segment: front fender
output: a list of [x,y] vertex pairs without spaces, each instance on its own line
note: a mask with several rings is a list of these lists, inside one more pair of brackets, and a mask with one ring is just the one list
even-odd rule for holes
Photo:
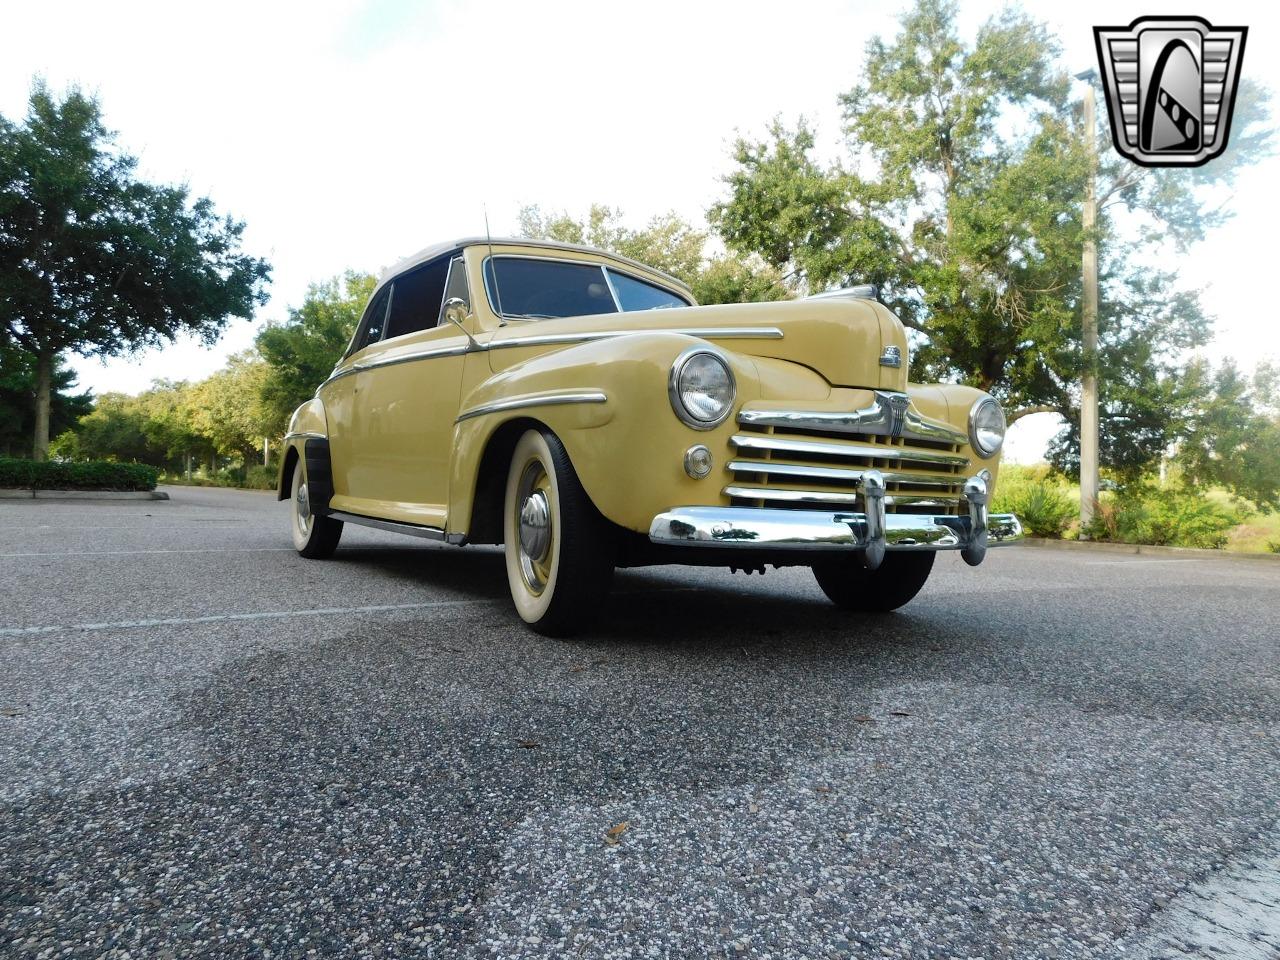
[[[553,431],[565,446],[588,496],[606,518],[625,528],[646,534],[654,515],[675,505],[718,504],[723,483],[722,455],[736,426],[732,415],[711,431],[688,428],[673,412],[668,394],[668,379],[674,359],[689,346],[702,345],[725,356],[734,374],[740,403],[759,397],[759,378],[755,360],[690,336],[671,333],[639,333],[581,344],[539,356],[506,369],[486,380],[463,399],[455,429],[449,512],[451,532],[466,533],[459,528],[472,514],[483,453],[497,430],[516,419],[534,419]],[[704,480],[692,480],[683,469],[684,452],[696,443],[706,444],[717,458],[716,469]],[[572,394],[605,396],[603,401],[537,402]],[[511,402],[529,403],[512,409]]]
[[277,499],[282,500],[289,496],[288,486],[292,469],[297,457],[304,456],[305,440],[310,439],[327,439],[327,419],[322,401],[317,397],[308,401],[297,408],[291,418],[278,461],[279,467],[277,482]]
[[[912,384],[907,385],[913,406],[924,415],[949,424],[962,433],[969,435],[969,412],[978,400],[989,395],[980,389],[960,384]],[[989,471],[992,479],[988,485],[989,491],[994,491],[1000,465],[1001,451],[988,458],[981,457],[971,444],[967,443],[962,451],[970,458],[970,474],[975,473],[984,468]]]

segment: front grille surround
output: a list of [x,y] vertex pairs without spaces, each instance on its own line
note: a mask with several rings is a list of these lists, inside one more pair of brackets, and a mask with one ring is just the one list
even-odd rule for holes
[[725,467],[732,480],[722,490],[734,506],[784,509],[865,512],[861,488],[861,473],[872,468],[881,472],[886,483],[886,513],[929,515],[963,515],[967,507],[961,490],[971,464],[961,445],[931,438],[848,432],[788,424],[784,427],[746,423],[740,419],[738,431],[731,439],[735,454]]

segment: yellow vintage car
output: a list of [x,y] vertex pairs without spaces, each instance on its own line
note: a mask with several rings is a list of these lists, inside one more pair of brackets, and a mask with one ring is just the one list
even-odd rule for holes
[[511,595],[519,615],[539,632],[561,636],[578,628],[607,595],[614,567],[656,564],[713,564],[762,573],[766,565],[809,565],[826,596],[848,610],[887,611],[908,602],[925,583],[938,550],[959,550],[968,564],[980,564],[988,545],[1021,537],[1017,518],[987,514],[1006,423],[995,399],[969,386],[907,383],[908,344],[902,324],[866,290],[854,289],[778,303],[698,306],[687,286],[655,269],[600,250],[549,242],[482,238],[436,245],[398,264],[378,283],[344,358],[291,420],[282,457],[278,496],[292,501],[291,526],[296,550],[309,559],[332,556],[346,522],[457,544],[503,544]]

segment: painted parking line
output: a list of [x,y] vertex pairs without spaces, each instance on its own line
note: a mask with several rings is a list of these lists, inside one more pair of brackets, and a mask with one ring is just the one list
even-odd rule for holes
[[1205,562],[1201,559],[1195,558],[1179,558],[1175,559],[1145,559],[1105,560],[1085,561],[1083,565],[1112,565],[1135,564],[1165,564],[1196,563]]
[[131,555],[138,554],[191,554],[220,553],[295,552],[293,548],[283,547],[273,548],[215,548],[193,549],[130,549],[99,551],[30,552],[12,553],[0,553],[0,558],[22,558],[55,557],[73,558],[84,556]]
[[[508,602],[505,598],[425,601],[413,603],[319,608],[222,614],[191,617],[176,617],[139,620],[0,628],[0,636],[28,636],[67,632],[88,632],[110,630],[141,629],[168,626],[177,626],[301,617],[331,616],[485,605]],[[676,587],[616,592],[621,597],[671,593],[696,592],[697,588]]]
[[0,636],[24,636],[65,632],[81,632],[189,625],[301,617],[332,616],[492,604],[499,601],[491,599],[472,599],[468,600],[444,600],[397,604],[319,608],[222,614],[191,617],[178,617],[125,621],[0,628]]

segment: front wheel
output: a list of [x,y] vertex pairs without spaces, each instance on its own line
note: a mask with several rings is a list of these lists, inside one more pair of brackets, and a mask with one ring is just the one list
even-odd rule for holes
[[599,514],[585,492],[562,444],[554,434],[530,429],[518,440],[511,460],[504,503],[504,554],[510,589],[518,614],[536,631],[553,637],[571,634],[589,620],[607,594],[613,573],[612,535],[607,523]]
[[916,596],[929,577],[936,556],[932,551],[888,552],[876,570],[867,570],[860,557],[847,557],[815,564],[812,569],[819,586],[831,601],[843,609],[862,612],[888,612],[903,606]]
[[316,516],[312,513],[304,457],[299,456],[294,467],[291,486],[291,529],[294,546],[300,555],[309,559],[328,559],[335,551],[341,537],[343,522],[326,516]]

